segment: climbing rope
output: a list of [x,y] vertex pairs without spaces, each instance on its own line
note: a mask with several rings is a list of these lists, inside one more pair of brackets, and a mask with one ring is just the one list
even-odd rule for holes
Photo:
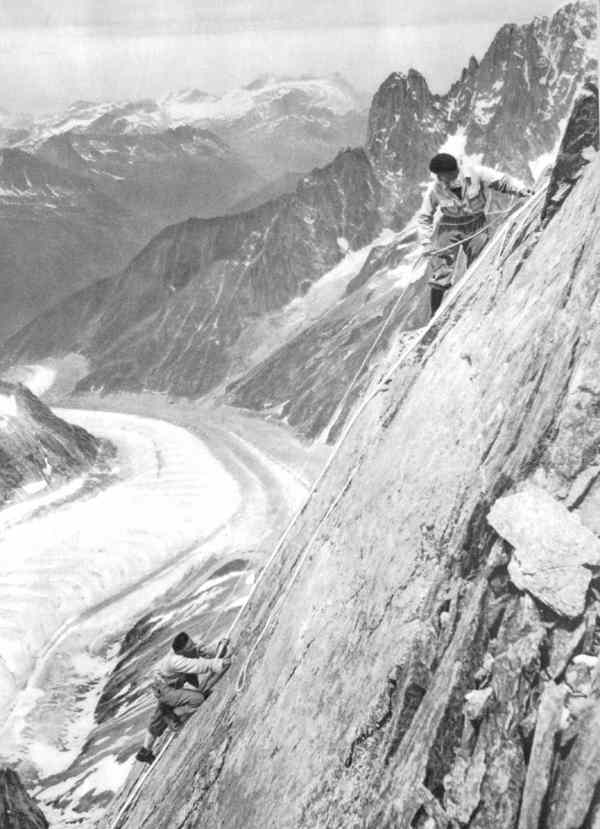
[[[481,256],[471,266],[458,284],[454,286],[442,308],[422,330],[420,334],[402,353],[385,374],[375,389],[365,397],[344,427],[324,466],[309,491],[302,505],[293,516],[278,541],[230,626],[225,638],[229,639],[257,590],[295,525],[328,472],[350,432],[368,405],[396,372],[400,366],[422,341],[433,326],[439,322],[439,317],[453,307],[465,286],[482,262]],[[322,526],[336,508],[351,483],[357,468],[355,466],[336,496],[318,522],[293,569],[283,591],[279,596],[248,653],[240,672],[236,686],[238,692],[243,689],[251,660],[299,575]],[[353,377],[336,411],[342,412],[341,406],[347,399],[364,368],[374,351],[403,296],[402,292],[383,322],[359,369]],[[150,764],[138,778],[109,829],[118,829],[122,818],[135,802],[152,768]],[[529,207],[529,212],[518,227],[518,233],[512,233],[516,238],[530,219],[533,211],[547,188],[547,183],[521,207],[514,211],[513,217],[518,218]],[[458,242],[435,251],[437,254],[461,245],[490,228],[490,223]],[[503,226],[489,244],[488,253],[499,242],[504,246],[510,229]],[[173,731],[161,746],[156,756],[155,763],[163,756],[175,736]],[[215,617],[206,635],[207,641],[211,632],[226,611],[222,610]],[[240,573],[232,591],[236,591],[242,577],[248,575],[245,570]],[[512,206],[505,211],[497,211],[496,215],[509,213],[513,210]]]
[[[306,507],[333,463],[338,453],[350,432],[370,402],[393,376],[399,367],[423,340],[429,331],[439,320],[439,312],[422,330],[420,334],[402,353],[382,378],[372,393],[366,396],[345,426],[318,478],[313,485],[303,505],[288,526],[268,563],[261,572],[260,577],[254,587],[254,591],[265,574],[276,553],[280,550],[283,542]],[[288,583],[278,599],[250,650],[238,677],[237,690],[241,691],[245,683],[248,669],[251,659],[288,594],[309,554],[312,543],[316,538],[321,527],[340,501],[352,480],[355,470],[353,470],[341,489],[319,521],[292,572]],[[443,312],[447,312],[454,304],[470,278],[484,260],[480,256],[450,293],[443,307]],[[513,215],[518,218],[528,208],[531,212],[547,188],[546,184],[540,191],[526,201]],[[393,315],[402,297],[402,293],[384,321],[381,329],[376,338],[375,345]],[[498,241],[505,242],[506,234],[501,229],[490,243],[487,251],[491,251]],[[363,367],[361,367],[350,383],[355,382]],[[466,238],[450,247],[464,244]],[[489,227],[488,225],[476,233],[473,237]],[[526,215],[526,221],[530,220],[530,214]],[[372,345],[369,354],[373,351]]]
[[[492,225],[489,221],[486,224],[472,234],[467,236],[456,242],[429,252],[426,255],[427,258],[431,257],[463,245],[466,242],[480,235],[490,229]],[[486,215],[506,215],[514,211],[515,206],[514,203],[504,210],[492,211]]]

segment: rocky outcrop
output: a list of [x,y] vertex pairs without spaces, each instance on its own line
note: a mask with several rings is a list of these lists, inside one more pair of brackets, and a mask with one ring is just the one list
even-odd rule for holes
[[110,448],[80,427],[67,423],[59,418],[24,386],[11,384],[0,381],[0,505],[13,498],[40,491],[55,483],[60,483],[86,470],[104,454],[110,455]]
[[9,768],[2,768],[0,772],[0,826],[4,829],[46,829],[49,825],[42,812],[24,788],[17,774]]
[[583,612],[573,621],[512,584],[508,567],[514,549],[487,522],[497,500],[533,483],[585,523],[596,501],[599,435],[597,366],[599,357],[600,168],[594,163],[587,170],[546,229],[541,226],[541,211],[514,220],[502,242],[488,249],[460,292],[446,304],[407,358],[392,370],[387,391],[373,395],[246,609],[236,640],[237,660],[228,695],[213,702],[151,771],[141,794],[129,808],[121,827],[321,827],[457,827],[507,829],[528,826],[546,829],[592,826],[597,817],[598,655],[597,575],[594,569]]
[[574,108],[562,140],[549,183],[543,215],[544,220],[548,220],[556,213],[589,162],[594,158],[599,146],[598,88],[593,82],[587,81],[582,92],[575,101]]
[[61,307],[41,318],[5,345],[5,360],[14,362],[34,354],[79,351],[90,358],[92,371],[79,387],[86,389],[153,389],[194,397],[211,390],[227,377],[231,360],[230,350],[250,322],[306,293],[312,284],[344,256],[339,239],[354,249],[366,244],[379,230],[378,183],[363,150],[343,151],[330,165],[303,178],[294,194],[284,196],[246,213],[209,220],[193,219],[163,231],[139,254],[121,275],[69,299],[67,315]]
[[367,140],[367,150],[385,187],[384,192],[387,198],[384,204],[386,217],[392,226],[400,227],[409,219],[419,205],[421,196],[419,183],[427,180],[428,161],[445,141],[448,132],[452,131],[446,119],[444,100],[430,92],[425,78],[414,69],[407,74],[394,73],[387,78],[375,94],[370,110]]

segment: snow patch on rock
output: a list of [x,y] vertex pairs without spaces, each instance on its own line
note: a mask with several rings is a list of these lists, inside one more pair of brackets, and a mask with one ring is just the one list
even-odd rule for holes
[[16,397],[13,395],[0,394],[0,418],[13,418],[18,416],[18,410]]

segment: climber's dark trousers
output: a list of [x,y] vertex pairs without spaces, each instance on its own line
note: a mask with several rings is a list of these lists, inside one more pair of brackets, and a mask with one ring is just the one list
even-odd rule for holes
[[431,316],[434,316],[436,312],[440,306],[445,293],[448,288],[441,288],[433,286],[432,285],[430,293],[430,302]]
[[[436,249],[443,248],[450,245],[456,245],[450,249],[431,257],[429,266],[430,270],[429,282],[431,287],[430,296],[430,307],[432,316],[437,312],[446,293],[452,285],[453,274],[459,251],[464,250],[467,260],[467,267],[469,267],[485,246],[489,238],[489,231],[485,230],[472,238],[467,239],[486,225],[486,216],[482,212],[467,222],[463,216],[460,224],[441,222],[436,231],[433,242]],[[467,238],[463,245],[456,244]]]

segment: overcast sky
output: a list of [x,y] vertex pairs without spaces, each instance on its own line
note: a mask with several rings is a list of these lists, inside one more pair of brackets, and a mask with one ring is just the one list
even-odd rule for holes
[[0,105],[10,110],[37,111],[59,108],[76,99],[151,97],[184,87],[198,87],[218,94],[266,72],[288,74],[341,72],[355,85],[371,94],[390,72],[415,66],[427,76],[436,92],[447,89],[472,53],[481,58],[498,26],[505,22],[525,22],[537,14],[550,14],[562,4],[556,0],[430,0],[420,3],[392,0],[161,0],[0,0]]

